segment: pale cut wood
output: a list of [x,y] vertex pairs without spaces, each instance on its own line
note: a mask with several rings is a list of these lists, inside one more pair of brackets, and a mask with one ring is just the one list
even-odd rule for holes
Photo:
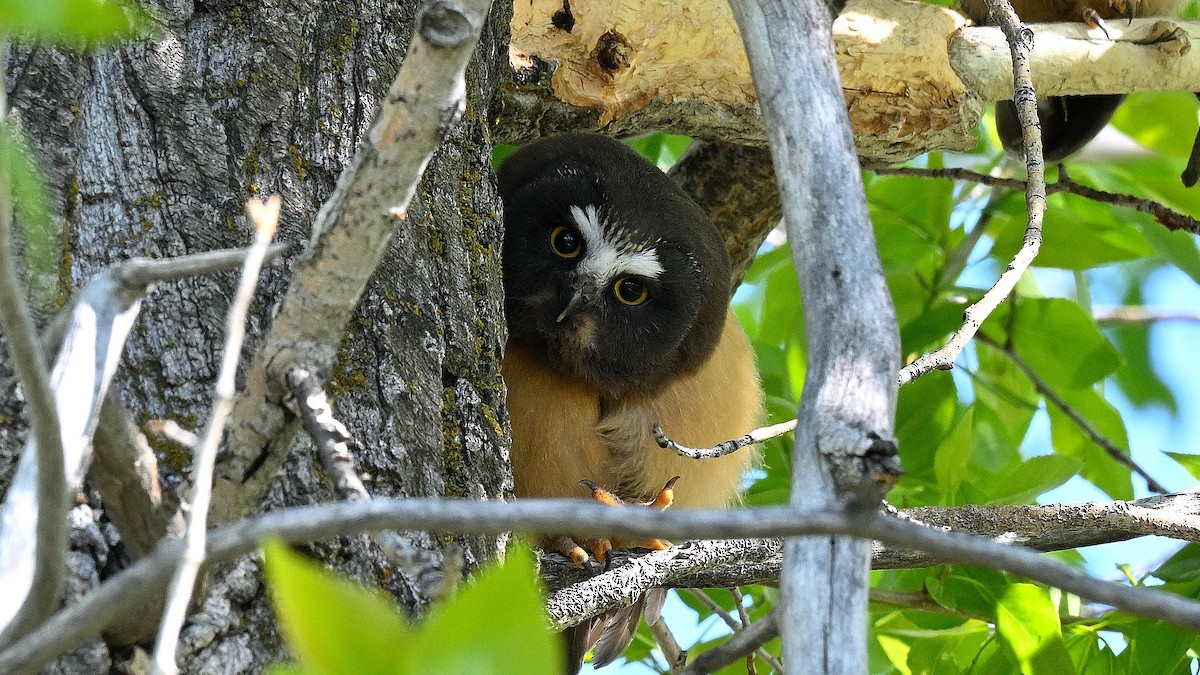
[[[1030,61],[1034,87],[1039,96],[1058,95],[1121,93],[1166,90],[1200,91],[1200,50],[1192,50],[1192,43],[1200,40],[1200,22],[1169,19],[1136,19],[1128,24],[1124,21],[1109,21],[1107,39],[1099,29],[1089,29],[1081,23],[1029,24],[1035,35]],[[961,79],[984,100],[1005,100],[1013,98],[1013,86],[1009,45],[1000,29],[980,27],[959,32],[950,42],[950,60]]]
[[[515,3],[510,54],[514,77],[505,87],[496,133],[501,141],[520,142],[555,131],[587,129],[619,134],[658,129],[761,146],[766,140],[739,33],[724,0],[649,0],[639,3],[612,3],[605,0],[524,0]],[[932,150],[962,151],[974,146],[983,102],[1012,97],[1011,60],[1002,32],[994,27],[973,27],[963,15],[951,9],[909,0],[852,0],[833,23],[834,46],[857,151],[863,161],[898,162]],[[1200,53],[1191,53],[1190,44],[1200,33],[1200,22],[1136,18],[1131,24],[1115,20],[1107,27],[1112,39],[1081,24],[1036,24],[1032,63],[1035,86],[1040,95],[1130,92],[1153,90],[1200,90]]]

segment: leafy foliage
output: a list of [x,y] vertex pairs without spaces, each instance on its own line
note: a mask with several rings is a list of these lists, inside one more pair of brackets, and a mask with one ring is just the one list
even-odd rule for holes
[[264,545],[267,578],[285,640],[297,658],[298,665],[282,667],[276,672],[319,674],[346,673],[473,673],[492,674],[558,673],[564,660],[561,641],[548,628],[544,611],[545,595],[537,586],[534,558],[528,547],[511,547],[505,564],[483,571],[454,597],[433,609],[423,623],[415,626],[397,614],[393,604],[376,593],[321,569],[276,541]]
[[[900,390],[896,432],[906,473],[888,496],[897,507],[1036,503],[1067,488],[1077,501],[1090,496],[1126,499],[1145,494],[1143,482],[1097,443],[1097,435],[1126,454],[1141,411],[1174,414],[1184,393],[1163,374],[1171,369],[1155,351],[1154,327],[1144,323],[1101,327],[1093,318],[1092,297],[1109,306],[1180,302],[1150,286],[1162,270],[1175,269],[1200,282],[1200,250],[1193,235],[1169,232],[1147,214],[1066,194],[1051,196],[1036,266],[960,358],[955,373],[933,372]],[[1086,612],[1077,599],[999,572],[952,566],[873,573],[873,586],[905,601],[872,604],[871,668],[874,673],[1158,673],[1195,671],[1195,635],[1129,616]],[[868,204],[900,327],[905,360],[940,347],[962,321],[962,311],[991,285],[1022,242],[1026,220],[1022,193],[943,180],[865,173]],[[1132,95],[1113,124],[1147,149],[1141,154],[1068,161],[1072,180],[1104,190],[1156,200],[1193,217],[1200,216],[1200,192],[1183,188],[1179,180],[1195,125],[1197,101],[1189,94]],[[733,304],[757,352],[771,423],[792,418],[805,378],[804,315],[789,251],[768,244],[761,250]],[[784,503],[788,500],[790,438],[767,445],[764,466],[744,497],[749,505]],[[1200,554],[1190,545],[1135,583],[1164,582],[1163,589],[1195,597],[1200,581]],[[913,161],[914,166],[937,167],[947,163],[1020,177],[1023,168],[1003,158],[988,134],[975,153],[963,156],[932,155]],[[701,628],[692,655],[719,644],[727,630],[705,605],[681,594]],[[743,588],[751,617],[764,615],[775,603],[775,589]],[[653,640],[646,629],[625,657],[665,673],[652,654]],[[1168,455],[1200,479],[1200,458],[1190,449]],[[661,141],[650,138],[632,144],[661,165]],[[1158,469],[1150,473],[1176,490],[1195,485]],[[726,611],[736,612],[728,591],[709,592]],[[1086,562],[1078,552],[1055,554],[1075,566]],[[727,672],[745,672],[745,664],[735,664]]]
[[148,17],[135,6],[109,0],[0,0],[0,28],[19,37],[77,47],[95,46],[134,35],[148,25]]

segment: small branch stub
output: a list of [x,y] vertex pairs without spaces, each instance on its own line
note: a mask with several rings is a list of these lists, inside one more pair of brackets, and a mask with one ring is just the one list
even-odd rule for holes
[[441,1],[424,4],[418,12],[416,19],[417,30],[420,35],[433,46],[445,49],[457,48],[475,37],[471,21],[454,2]]

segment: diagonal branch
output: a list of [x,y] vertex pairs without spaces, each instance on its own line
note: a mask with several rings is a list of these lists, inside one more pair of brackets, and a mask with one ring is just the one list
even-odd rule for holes
[[1169,490],[1156,480],[1144,469],[1134,461],[1131,455],[1118,447],[1098,430],[1072,406],[1048,385],[1014,349],[997,344],[984,336],[981,340],[1005,354],[1026,376],[1033,384],[1038,393],[1058,408],[1099,447],[1114,460],[1132,471],[1145,480],[1148,489],[1161,495],[1169,494]]
[[322,376],[331,370],[349,319],[397,230],[404,227],[407,209],[434,150],[465,107],[466,91],[464,73],[488,14],[490,0],[426,0],[418,11],[410,49],[360,149],[341,175],[334,193],[318,214],[310,247],[294,267],[292,282],[276,316],[248,370],[245,387],[236,402],[231,421],[229,450],[217,468],[212,519],[215,524],[232,522],[256,508],[276,477],[298,426],[284,406],[287,373],[298,367]]
[[992,19],[1003,31],[1009,42],[1013,67],[1014,99],[1023,133],[1023,144],[1028,178],[1026,184],[1026,204],[1028,220],[1022,244],[1005,271],[983,297],[964,312],[964,323],[941,349],[920,357],[900,371],[898,381],[901,386],[934,370],[951,370],[958,356],[988,317],[1009,295],[1037,255],[1042,241],[1042,225],[1046,204],[1046,189],[1040,125],[1037,114],[1037,104],[1028,57],[1033,44],[1033,33],[1021,23],[1008,0],[986,0]]
[[[739,588],[735,586],[731,588],[734,596],[740,619],[736,619],[726,611],[710,596],[704,590],[692,589],[684,589],[688,594],[703,604],[718,617],[734,632],[740,632],[747,626],[751,624],[747,613],[741,603],[742,595]],[[760,658],[776,673],[785,672],[776,658],[760,646],[755,650],[755,654]]]
[[246,205],[246,213],[255,226],[255,237],[246,258],[237,290],[226,319],[226,338],[218,378],[214,386],[215,398],[208,424],[196,453],[191,502],[185,510],[188,514],[184,554],[177,569],[166,605],[154,655],[153,672],[157,675],[172,675],[177,672],[176,647],[200,568],[205,558],[207,518],[211,500],[213,467],[236,391],[235,378],[245,331],[246,317],[270,243],[277,229],[281,206],[280,196],[274,195],[266,201],[251,200]]
[[731,637],[721,644],[702,654],[680,671],[682,675],[700,675],[714,672],[757,650],[779,634],[779,628],[776,622],[776,609]]

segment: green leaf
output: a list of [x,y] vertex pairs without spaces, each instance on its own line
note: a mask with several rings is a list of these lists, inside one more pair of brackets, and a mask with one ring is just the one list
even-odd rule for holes
[[650,133],[636,138],[628,139],[624,142],[651,162],[656,164],[661,170],[665,171],[671,168],[691,143],[692,139],[687,136],[664,133]]
[[1185,92],[1150,92],[1130,94],[1112,117],[1111,124],[1140,144],[1167,156],[1186,159],[1189,155],[1196,125],[1198,104],[1195,95]]
[[[1147,256],[1155,251],[1143,235],[1141,229],[1131,221],[1131,210],[1091,201],[1075,195],[1056,194],[1049,197],[1043,225],[1043,241],[1035,263],[1038,267],[1053,267],[1067,269],[1086,269],[1108,263]],[[999,232],[994,253],[1002,259],[1010,258],[1021,245],[1027,220],[1021,199],[1021,209],[1006,209],[994,220],[993,229]]]
[[934,479],[934,462],[939,448],[955,427],[959,413],[956,389],[953,379],[949,373],[933,372],[908,384],[899,391],[896,418],[896,434],[901,461],[907,473],[901,480],[903,482],[911,478]]
[[1116,655],[1090,631],[1088,631],[1067,640],[1067,650],[1071,657],[1077,672],[1093,675],[1119,675],[1123,673]]
[[[1163,380],[1156,368],[1152,357],[1150,339],[1151,326],[1144,324],[1119,324],[1105,327],[1105,331],[1126,362],[1116,373],[1114,379],[1121,392],[1136,406],[1144,408],[1154,405],[1162,405],[1172,414],[1178,414],[1178,406],[1174,392]],[[1154,269],[1145,264],[1130,271],[1129,287],[1123,298],[1123,305],[1134,306],[1145,304],[1142,289],[1147,268]]]
[[408,672],[397,669],[401,656],[413,642],[413,631],[381,595],[326,571],[318,565],[293,552],[282,542],[268,541],[263,545],[266,575],[271,591],[271,597],[287,644],[305,671],[312,673],[385,673]]
[[[1050,417],[1052,442],[1055,452],[1079,459],[1084,463],[1079,474],[1113,498],[1126,500],[1134,498],[1130,470],[1111,456],[1102,448],[1056,405],[1047,402],[1047,409]],[[1127,454],[1129,445],[1124,423],[1118,411],[1092,388],[1079,389],[1063,389],[1058,391],[1059,396],[1097,432]]]
[[1020,445],[1039,406],[1040,399],[1032,382],[1012,361],[1008,355],[985,344],[980,344],[975,348],[980,367],[974,372],[976,420],[975,442],[977,463],[988,475],[981,477],[980,490],[991,500],[997,489],[1003,489],[1002,476],[1016,471],[1022,461],[1019,451]]
[[1056,608],[1045,589],[1031,584],[1015,583],[1008,587],[996,604],[996,631],[1003,644],[1013,655],[1022,672],[1027,674],[1042,673],[1068,674],[1074,672],[1074,666],[1066,650],[1061,631],[1061,626]]
[[951,434],[938,448],[934,463],[934,467],[938,485],[944,492],[946,505],[958,504],[957,495],[958,487],[971,476],[970,463],[972,445],[971,440],[973,424],[973,407],[968,407]]
[[1083,463],[1079,458],[1061,455],[1034,456],[1023,463],[1003,480],[998,482],[998,489],[992,494],[991,503],[1004,504],[1021,504],[1032,503],[1036,497],[1063,484],[1078,473]]
[[1164,452],[1178,463],[1194,478],[1200,479],[1200,455],[1181,453]]
[[1187,653],[1196,640],[1196,635],[1173,626],[1147,620],[1140,620],[1123,630],[1128,644],[1120,659],[1127,672],[1142,675],[1151,675],[1185,673],[1192,672],[1186,666],[1191,660]]
[[1075,302],[1063,299],[1052,298],[1048,299],[1026,299],[1016,304],[1011,336],[1016,351],[1051,388],[1081,388],[1099,381],[1119,368],[1121,364],[1120,356],[1089,315]]
[[149,23],[146,14],[135,6],[111,0],[0,0],[0,30],[20,36],[28,35],[35,39],[73,46],[82,46],[108,42],[135,34]]
[[935,180],[906,176],[879,176],[868,179],[866,187],[873,222],[878,216],[893,219],[923,233],[922,238],[932,243],[939,241],[948,231],[948,224],[953,205],[953,182],[948,180]]
[[941,347],[951,333],[961,326],[967,303],[956,302],[938,302],[928,309],[924,309],[901,328],[901,342],[905,354],[916,357],[925,352]]
[[532,551],[523,545],[510,548],[504,565],[484,570],[451,600],[433,609],[410,648],[403,652],[403,673],[470,673],[479,675],[560,673],[565,658],[561,639],[549,629],[544,609],[545,596],[539,586]]
[[1187,274],[1194,281],[1200,284],[1200,250],[1194,237],[1190,233],[1179,231],[1171,232],[1156,223],[1147,226],[1144,230],[1146,238],[1161,256],[1168,262]]
[[1183,547],[1159,566],[1152,574],[1165,582],[1190,582],[1200,579],[1200,546],[1189,543]]

